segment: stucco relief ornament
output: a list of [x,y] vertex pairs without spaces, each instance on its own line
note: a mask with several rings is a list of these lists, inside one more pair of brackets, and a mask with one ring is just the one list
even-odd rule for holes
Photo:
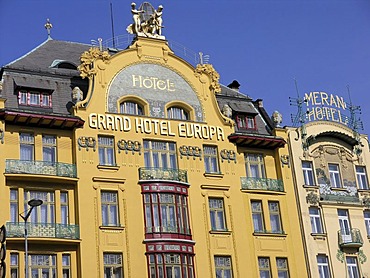
[[280,112],[276,111],[274,111],[271,117],[271,118],[273,122],[275,127],[280,127],[281,124],[283,120],[282,114]]
[[222,114],[227,117],[230,118],[232,117],[232,110],[228,104],[225,104],[222,108]]
[[216,93],[220,93],[221,91],[221,87],[219,83],[219,79],[220,77],[218,73],[213,67],[211,64],[198,64],[195,70],[195,76],[200,78],[201,74],[205,74],[209,76],[211,80],[210,89],[214,91]]
[[96,73],[98,71],[94,68],[94,64],[97,60],[101,60],[105,63],[109,62],[111,56],[109,55],[108,51],[103,51],[96,47],[93,47],[88,50],[90,51],[86,51],[81,55],[80,59],[81,63],[78,67],[79,72],[80,70],[80,75],[83,79],[84,78],[88,77],[89,79],[93,77]]
[[306,197],[306,202],[310,204],[314,205],[318,204],[320,200],[319,195],[312,191],[308,193]]

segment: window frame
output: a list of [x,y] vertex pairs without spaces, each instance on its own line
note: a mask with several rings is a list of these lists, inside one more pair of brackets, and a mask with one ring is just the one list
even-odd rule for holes
[[[213,196],[208,198],[208,203],[210,219],[210,227],[212,232],[228,232],[226,217],[225,205],[224,198],[222,197],[213,197]],[[214,206],[213,204],[218,204],[218,206]]]
[[[98,149],[99,161],[99,165],[104,166],[116,166],[116,162],[115,143],[115,139],[113,136],[99,135],[98,136]],[[104,140],[106,142],[103,142],[103,138]]]
[[[122,253],[107,252],[103,252],[103,267],[104,277],[117,278],[123,278],[124,276],[123,261],[123,257]],[[109,270],[109,277],[106,273],[107,270]],[[119,273],[116,272],[118,271]]]
[[[252,178],[260,178],[265,179],[266,177],[266,169],[265,165],[264,156],[262,153],[244,153],[245,169],[247,177]],[[253,171],[251,170],[254,169]]]
[[[317,264],[319,276],[321,278],[331,278],[331,271],[328,256],[325,254],[318,254],[316,257]],[[319,259],[324,259],[324,261],[323,262],[319,262]]]
[[10,255],[10,277],[13,278],[19,278],[19,273],[20,275],[19,268],[19,253],[11,252]]
[[[315,186],[316,184],[314,172],[313,163],[312,161],[304,160],[302,162],[302,169],[304,180],[304,185],[309,186]],[[309,164],[307,166],[303,165],[305,164]]]
[[24,190],[24,210],[26,211],[29,209],[28,200],[35,199],[39,199],[43,201],[43,202],[40,206],[34,207],[33,213],[30,216],[29,223],[45,224],[44,223],[48,224],[52,224],[56,223],[56,208],[55,191],[28,190]]
[[220,167],[219,160],[218,147],[213,145],[203,145],[203,153],[204,161],[205,173],[208,174],[220,174]]
[[121,114],[134,115],[141,116],[145,114],[144,111],[144,106],[140,103],[136,101],[132,100],[123,100],[125,101],[121,101],[119,105],[119,110]]
[[[271,278],[271,265],[270,258],[268,257],[258,257],[258,266],[260,277],[269,278]],[[267,274],[268,276],[265,275]]]
[[[254,232],[257,233],[264,233],[266,232],[263,209],[263,204],[261,200],[251,200],[251,207],[252,217]],[[259,211],[255,210],[253,204],[257,204],[257,202],[260,206],[260,210]],[[257,226],[257,230],[256,228],[256,224],[255,220],[257,220],[259,224],[258,225],[262,224],[260,225],[262,226],[259,230]],[[255,216],[259,217],[257,218],[253,217]]]
[[[360,278],[360,266],[359,268],[357,257],[351,256],[346,256],[346,262],[348,277],[351,278]],[[349,259],[353,259],[353,262],[348,262]]]
[[[162,252],[164,253],[153,253],[147,254],[148,277],[179,277],[184,278],[186,277],[191,278],[195,278],[194,269],[194,258],[193,260],[194,255],[188,253]],[[171,269],[172,276],[167,276],[167,271]],[[179,272],[175,272],[181,276],[178,276],[173,275],[176,268]]]
[[[340,165],[336,163],[328,163],[328,167],[330,182],[330,186],[333,188],[343,188],[343,184],[341,176],[340,167]],[[337,168],[335,169],[330,169],[331,166],[335,166]]]
[[231,256],[223,255],[215,255],[214,257],[214,261],[215,273],[217,278],[231,278],[233,277],[233,273],[232,260]]
[[25,106],[48,108],[52,108],[52,94],[50,93],[34,90],[28,90],[20,89],[22,90],[18,90],[18,105]]
[[[290,276],[289,271],[289,267],[288,258],[278,257],[276,259],[276,264],[278,275],[279,278],[283,277],[285,278],[289,278]],[[282,275],[284,276],[281,276]]]
[[[119,195],[117,191],[111,190],[101,190],[100,192],[101,206],[101,221],[103,227],[120,227],[120,220],[119,199]],[[113,217],[112,215],[113,212]]]
[[[269,215],[270,221],[271,233],[278,234],[283,234],[284,232],[282,224],[281,214],[280,205],[279,201],[268,201],[268,205]],[[274,224],[276,219],[279,222],[277,222],[279,227],[275,230],[272,225],[273,222]],[[270,206],[274,204],[278,205],[277,206],[277,210],[272,210],[272,206]]]
[[364,210],[364,220],[367,233],[367,236],[370,237],[370,210]]
[[[62,277],[65,278],[71,278],[71,258],[70,254],[62,254]],[[66,259],[68,260],[63,260]]]
[[166,110],[166,114],[168,119],[186,121],[190,120],[190,112],[185,108],[181,106],[177,105],[172,105],[174,106],[169,106]]
[[[366,168],[365,166],[355,165],[356,179],[358,188],[363,190],[367,190],[369,189],[369,185],[368,181]],[[363,172],[362,172],[358,170],[363,169]]]
[[245,130],[257,130],[256,122],[256,118],[254,115],[239,113],[236,116],[236,121],[238,129]]
[[[29,266],[29,272],[33,278],[33,270],[36,270],[38,273],[38,277],[42,277],[44,273],[40,274],[46,269],[47,269],[49,270],[48,277],[56,277],[57,275],[57,255],[55,254],[43,254],[39,253],[41,254],[28,254],[29,258],[28,260],[30,265]],[[42,260],[50,263],[48,264],[40,264],[40,257],[44,259]],[[32,264],[36,260],[37,264]],[[51,276],[50,274],[50,270],[52,274]]]
[[[312,234],[323,234],[324,232],[323,225],[320,208],[311,206],[310,208],[309,206],[309,212],[311,227]],[[312,210],[314,210],[318,213],[312,213]]]
[[[35,137],[33,133],[27,132],[21,132],[19,133],[20,155],[20,160],[27,161],[34,161],[35,159]],[[24,157],[24,153],[26,153],[28,157],[29,158]]]
[[[48,135],[44,134],[43,136],[42,134],[42,141],[43,161],[46,162],[54,163],[57,162],[57,137],[54,135]],[[50,156],[50,158],[46,158],[49,156]]]
[[167,141],[153,140],[143,140],[144,163],[146,168],[174,169],[178,169],[176,142]]

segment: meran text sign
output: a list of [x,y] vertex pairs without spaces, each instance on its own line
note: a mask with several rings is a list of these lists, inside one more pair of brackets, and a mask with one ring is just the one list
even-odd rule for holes
[[346,110],[346,104],[343,98],[336,95],[325,93],[327,92],[311,92],[305,94],[305,98],[306,104],[310,108],[307,108],[307,121],[313,121],[322,120],[338,122],[347,125],[348,123],[348,118],[342,112]]
[[223,128],[216,126],[187,122],[176,123],[171,121],[159,119],[147,118],[131,118],[126,116],[105,114],[91,113],[89,116],[89,127],[93,129],[111,130],[116,131],[128,132],[134,129],[136,133],[148,134],[152,134],[166,136],[174,136],[189,138],[195,138],[212,140],[225,141],[225,136]]

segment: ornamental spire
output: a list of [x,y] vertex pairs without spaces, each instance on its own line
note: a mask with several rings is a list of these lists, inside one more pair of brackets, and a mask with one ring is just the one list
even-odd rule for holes
[[46,30],[47,28],[48,38],[49,39],[51,39],[51,33],[50,31],[53,26],[52,25],[49,20],[49,19],[48,17],[46,24],[44,26]]

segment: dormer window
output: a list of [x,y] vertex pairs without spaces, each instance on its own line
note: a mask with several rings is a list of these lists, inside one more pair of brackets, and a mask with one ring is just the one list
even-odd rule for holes
[[52,101],[51,94],[37,91],[33,91],[21,90],[18,93],[18,101],[19,105],[31,106],[40,107],[51,108],[52,106]]
[[170,119],[185,120],[189,120],[189,113],[187,111],[180,107],[171,107],[167,109],[167,117]]
[[255,130],[256,129],[255,118],[254,116],[242,114],[238,114],[236,118],[238,127],[240,129],[251,129]]
[[135,102],[129,101],[125,101],[120,104],[120,113],[124,114],[137,115],[143,115],[143,107],[139,104]]

